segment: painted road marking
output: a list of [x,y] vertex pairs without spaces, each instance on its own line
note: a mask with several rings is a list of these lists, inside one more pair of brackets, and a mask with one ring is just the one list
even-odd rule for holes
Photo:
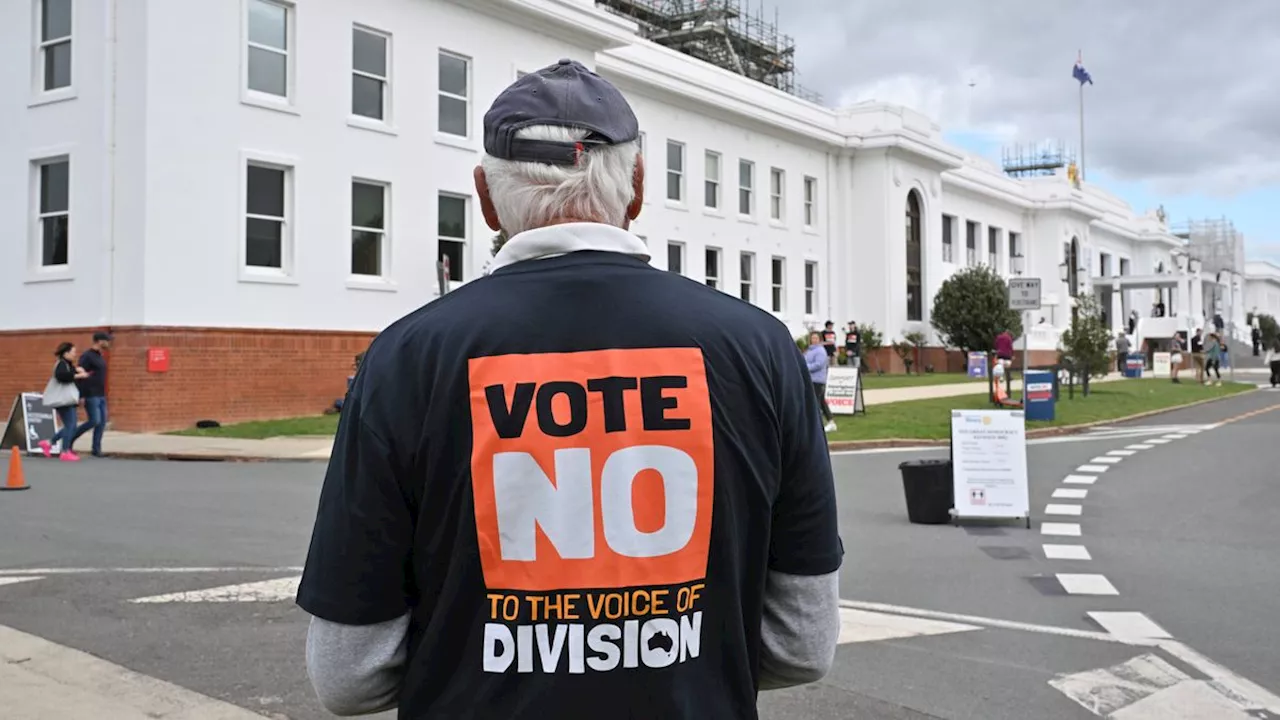
[[270,602],[291,601],[296,597],[301,575],[271,580],[217,587],[203,590],[179,592],[136,599],[129,601],[135,603],[214,602]]
[[1043,544],[1043,549],[1046,559],[1057,560],[1092,560],[1091,555],[1085,546],[1079,545],[1065,545]]
[[1109,717],[1113,720],[1169,720],[1173,718],[1211,718],[1215,720],[1254,720],[1255,716],[1243,711],[1238,702],[1222,693],[1209,682],[1198,680],[1187,680],[1165,689],[1160,690],[1112,713]]
[[0,577],[0,586],[10,585],[30,581],[44,579],[40,576],[23,576],[21,577]]
[[1165,438],[1152,438],[1146,442],[1157,445],[1162,445],[1167,444],[1172,442],[1172,440]]
[[881,613],[842,607],[840,611],[841,626],[838,644],[846,644],[929,635],[934,635],[979,630],[979,626],[944,621]]
[[1076,484],[1091,485],[1095,483],[1097,479],[1097,476],[1085,475],[1077,475],[1073,474],[1065,477],[1063,482],[1067,484]]
[[1154,445],[1144,443],[1142,444],[1137,444],[1126,446],[1126,449],[1138,451],[1139,450],[1147,450],[1154,449]]
[[149,567],[139,568],[135,567],[115,568],[28,568],[0,569],[0,575],[12,576],[33,575],[65,575],[103,573],[115,574],[212,573],[248,573],[252,572],[263,573],[299,573],[303,571],[303,567],[247,567]]
[[1056,577],[1066,592],[1075,595],[1119,595],[1118,591],[1105,576],[1098,574],[1057,574]]
[[1089,462],[1094,463],[1108,465],[1120,463],[1122,458],[1105,456],[1099,456],[1094,458]]
[[1147,639],[1171,639],[1170,634],[1144,614],[1140,612],[1099,612],[1086,612],[1088,617],[1109,633],[1124,638]]
[[1165,689],[1191,679],[1188,675],[1153,653],[1147,653],[1115,666],[1071,674],[1063,674],[1049,681],[1050,685],[1087,710],[1101,717],[1112,718],[1117,711]]
[[1056,499],[1086,499],[1088,494],[1088,489],[1064,488],[1059,488],[1053,492],[1052,497]]
[[[1175,640],[1161,640],[1142,638],[1127,639],[1107,633],[1044,625],[880,603],[846,600],[840,600],[841,607],[939,620],[986,627],[1105,642],[1136,647],[1158,648],[1210,679],[1216,688],[1238,699],[1237,704],[1247,710],[1254,710],[1280,714],[1280,697]],[[1138,675],[1147,677],[1169,675],[1166,667],[1163,672],[1124,671],[1125,665],[1121,665],[1122,673],[1117,679]],[[1060,676],[1059,681],[1075,676]],[[1089,673],[1107,672],[1101,669]],[[1168,720],[1168,714],[1158,720]],[[1147,717],[1140,720],[1157,720]]]
[[1184,439],[1189,436],[1185,434],[1169,434],[1169,435],[1162,436],[1166,439],[1171,440],[1177,440]]
[[1106,465],[1083,465],[1077,468],[1077,473],[1094,473],[1096,474],[1105,472],[1110,468]]
[[1073,504],[1051,504],[1046,505],[1044,512],[1045,515],[1074,516],[1080,516],[1082,513],[1082,506]]
[[261,715],[136,672],[76,650],[0,625],[0,706],[5,708],[5,717],[36,718],[185,718],[192,720],[263,720]]
[[1045,522],[1041,524],[1041,535],[1080,537],[1081,533],[1081,529],[1079,523],[1057,523]]
[[1125,457],[1131,456],[1136,454],[1136,451],[1127,449],[1123,449],[1121,450],[1114,450],[1107,453],[1108,456]]

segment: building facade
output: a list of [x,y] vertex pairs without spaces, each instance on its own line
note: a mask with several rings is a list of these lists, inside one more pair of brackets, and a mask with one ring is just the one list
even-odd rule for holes
[[[491,100],[519,75],[568,56],[593,67],[629,95],[640,121],[648,181],[645,208],[633,229],[650,245],[654,265],[705,282],[772,312],[797,335],[827,320],[874,322],[890,342],[915,329],[930,335],[931,300],[944,279],[966,265],[989,264],[1004,274],[1043,278],[1045,309],[1032,318],[1031,349],[1050,353],[1069,318],[1073,293],[1096,293],[1117,329],[1133,308],[1146,314],[1160,290],[1151,283],[1107,283],[1105,277],[1172,273],[1183,244],[1155,213],[1139,214],[1098,186],[1077,187],[1063,175],[1019,180],[943,141],[940,125],[912,109],[873,103],[830,110],[643,40],[632,23],[581,0],[232,0],[220,2],[16,0],[0,11],[0,218],[11,261],[0,266],[0,399],[43,388],[58,341],[85,342],[97,328],[114,332],[110,382],[114,423],[123,430],[169,429],[206,419],[227,421],[317,413],[342,394],[353,358],[383,326],[438,296],[437,262],[446,257],[454,287],[484,273],[493,238],[474,203],[471,173],[482,153],[481,120]],[[1198,312],[1196,284],[1188,281],[1184,313]],[[147,363],[163,350],[167,370]],[[939,348],[930,365],[948,362]]]

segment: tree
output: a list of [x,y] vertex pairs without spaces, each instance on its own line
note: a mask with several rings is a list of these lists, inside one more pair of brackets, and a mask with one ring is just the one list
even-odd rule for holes
[[901,341],[893,343],[893,348],[895,352],[903,362],[907,374],[910,374],[912,366],[916,366],[918,375],[920,373],[919,364],[919,351],[926,341],[925,334],[918,332],[905,333]]
[[[1259,313],[1257,317],[1262,336],[1261,341],[1263,348],[1275,348],[1280,339],[1280,324],[1278,324],[1276,318],[1268,314]],[[1254,317],[1254,313],[1248,313],[1247,321],[1251,327]]]
[[859,334],[864,358],[870,358],[871,363],[877,374],[883,374],[882,369],[878,366],[877,351],[883,347],[883,335],[877,328],[874,323],[866,323],[859,326]]
[[505,230],[501,230],[492,238],[491,247],[491,255],[495,256],[502,247],[509,240]]
[[1076,298],[1076,316],[1071,325],[1061,336],[1061,346],[1064,362],[1078,375],[1083,375],[1086,370],[1091,377],[1104,377],[1109,371],[1111,367],[1108,351],[1112,337],[1110,328],[1103,322],[1101,307],[1094,296],[1082,295]]
[[1022,334],[1021,313],[1008,309],[1008,294],[1006,282],[993,270],[984,266],[975,266],[959,271],[944,282],[935,297],[932,308],[931,323],[945,344],[966,351],[991,352],[995,337],[1006,330],[1015,338]]

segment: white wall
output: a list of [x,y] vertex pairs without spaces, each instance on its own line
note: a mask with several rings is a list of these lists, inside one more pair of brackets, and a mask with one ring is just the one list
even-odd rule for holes
[[[0,265],[0,329],[93,326],[107,320],[108,266],[104,248],[105,228],[108,218],[103,202],[103,187],[108,181],[102,129],[107,87],[103,73],[107,16],[104,3],[77,3],[73,18],[71,87],[45,94],[38,80],[36,0],[10,0],[0,4],[0,237],[5,238],[5,260]],[[70,160],[68,266],[41,269],[40,247],[35,220],[38,199],[33,160],[66,155]]]
[[[473,195],[472,171],[480,159],[482,116],[497,93],[514,80],[517,68],[528,71],[568,56],[591,64],[592,51],[440,1],[368,0],[308,0],[297,5],[294,112],[269,109],[241,102],[241,0],[212,3],[151,3],[151,28],[200,27],[201,33],[150,33],[152,95],[148,113],[147,322],[162,325],[376,330],[436,296],[437,191]],[[297,254],[292,283],[244,282],[239,271],[245,153],[294,165],[293,239]],[[392,33],[391,133],[349,126],[352,23]],[[355,177],[390,183],[390,282],[386,284],[349,283],[351,178]],[[461,142],[437,138],[437,52],[442,48],[471,57],[471,139]],[[469,245],[464,276],[477,277],[488,257],[491,235],[474,203],[470,203]]]

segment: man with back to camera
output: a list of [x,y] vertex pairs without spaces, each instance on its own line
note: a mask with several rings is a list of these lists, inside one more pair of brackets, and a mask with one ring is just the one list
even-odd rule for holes
[[498,97],[484,119],[486,156],[475,174],[478,202],[488,224],[511,238],[494,258],[491,273],[417,310],[380,334],[365,356],[342,414],[297,602],[313,616],[307,639],[308,674],[324,706],[340,715],[399,707],[400,718],[660,718],[672,720],[757,718],[756,691],[817,681],[830,669],[839,632],[838,573],[842,557],[829,455],[806,367],[786,327],[759,308],[685,278],[651,268],[645,243],[626,230],[641,210],[644,176],[636,117],[618,89],[576,62],[565,60],[518,80]]

